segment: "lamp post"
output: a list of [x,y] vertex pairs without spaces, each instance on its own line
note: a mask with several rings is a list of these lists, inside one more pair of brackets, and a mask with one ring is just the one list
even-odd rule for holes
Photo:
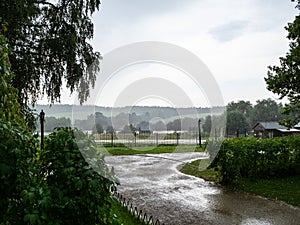
[[41,131],[41,149],[44,149],[44,128],[45,114],[43,111],[43,109],[40,113],[40,117]]
[[202,147],[201,140],[201,119],[198,120],[198,124],[199,138],[199,143],[200,149]]

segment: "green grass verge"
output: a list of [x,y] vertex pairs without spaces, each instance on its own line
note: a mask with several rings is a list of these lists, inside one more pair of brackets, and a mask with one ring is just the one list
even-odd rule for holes
[[183,173],[201,178],[208,181],[212,181],[218,183],[220,180],[220,176],[218,171],[215,171],[215,169],[204,169],[208,166],[209,160],[195,160],[197,161],[192,161],[194,162],[184,164],[179,170]]
[[[287,203],[292,205],[300,207],[300,176],[292,176],[294,177],[279,178],[265,179],[251,180],[247,179],[243,179],[239,180],[236,184],[230,186],[234,188],[251,193],[272,199],[279,200]],[[191,175],[202,178],[208,181],[212,181],[216,183],[219,183],[221,179],[219,172],[214,169],[209,169],[201,171],[201,164],[205,166],[205,161],[200,164],[201,160],[197,160],[190,163],[184,164],[180,169],[181,172],[186,174]]]
[[269,198],[283,201],[289,204],[300,207],[300,176],[292,176],[294,177],[279,178],[265,179],[261,179],[253,181],[247,179],[243,179],[239,181],[236,185],[237,188],[241,190],[259,195]]
[[140,220],[129,212],[127,209],[128,208],[123,207],[117,199],[113,198],[112,197],[111,204],[111,218],[116,218],[120,224],[127,225],[145,225],[145,223]]
[[163,153],[184,152],[203,152],[205,148],[200,148],[199,146],[191,145],[178,145],[180,146],[174,145],[159,145],[153,148],[153,146],[145,146],[130,148],[122,144],[118,144],[113,147],[109,145],[99,146],[98,149],[102,154],[107,155],[123,155],[144,154],[156,154]]

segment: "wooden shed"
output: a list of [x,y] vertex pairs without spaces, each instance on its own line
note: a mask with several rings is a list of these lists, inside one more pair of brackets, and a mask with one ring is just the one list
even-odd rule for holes
[[294,128],[288,128],[279,124],[278,122],[257,122],[253,127],[254,135],[259,138],[270,138],[284,136],[292,135],[296,134],[300,134],[300,130],[293,127]]

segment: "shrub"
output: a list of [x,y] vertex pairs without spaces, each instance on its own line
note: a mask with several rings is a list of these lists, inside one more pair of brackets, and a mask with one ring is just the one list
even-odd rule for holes
[[38,140],[20,126],[13,125],[9,122],[0,121],[0,170],[1,174],[0,181],[0,205],[1,209],[0,214],[0,221],[6,221],[12,224],[23,224],[23,218],[25,215],[25,208],[21,193],[30,187],[35,187],[35,158],[36,150],[39,144]]
[[97,156],[95,143],[80,131],[69,128],[59,128],[56,132],[52,133],[45,141],[45,149],[41,151],[40,159],[42,164],[42,168],[41,173],[44,174],[46,183],[50,193],[50,199],[46,209],[47,213],[47,219],[53,223],[60,224],[110,224],[109,216],[110,210],[110,189],[115,188],[114,177],[110,174],[102,156]]
[[219,151],[211,166],[219,168],[222,176],[222,183],[227,184],[236,182],[241,178],[257,179],[258,178],[283,177],[298,174],[300,173],[300,136],[288,136],[290,137],[285,137],[270,139],[242,138],[236,138],[228,139],[223,142]]
[[[4,37],[0,33],[0,224],[10,225],[33,224],[45,224],[49,225],[56,224],[119,224],[116,220],[109,218],[110,208],[110,189],[115,188],[114,178],[109,172],[102,157],[96,155],[95,143],[81,132],[67,128],[63,128],[52,134],[45,140],[45,149],[39,150],[39,140],[31,134],[20,107],[17,90],[10,85],[13,75],[10,70],[10,66],[8,57],[9,51],[6,45]],[[86,161],[81,154],[78,145],[85,157]]]
[[[24,224],[23,218],[25,217],[26,209],[22,196],[22,192],[33,187],[33,190],[36,186],[35,167],[36,154],[39,144],[37,139],[32,136],[27,127],[18,101],[18,93],[16,89],[12,87],[10,83],[13,77],[13,74],[10,70],[10,65],[8,57],[9,51],[6,45],[5,39],[0,33],[0,221],[4,224]],[[29,206],[32,208],[35,204]]]

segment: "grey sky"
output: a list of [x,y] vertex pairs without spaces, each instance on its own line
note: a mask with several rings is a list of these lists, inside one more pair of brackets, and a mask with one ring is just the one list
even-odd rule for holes
[[[101,10],[92,17],[95,24],[95,34],[92,43],[95,49],[103,55],[123,45],[144,41],[160,41],[174,44],[186,49],[198,56],[206,65],[215,77],[222,91],[225,103],[241,99],[251,101],[253,104],[256,100],[269,97],[276,98],[276,96],[266,90],[264,80],[269,65],[278,64],[278,58],[288,51],[287,33],[284,29],[288,22],[292,22],[294,18],[299,12],[295,8],[295,4],[287,0],[188,0],[154,0],[150,1],[142,0],[102,0]],[[121,73],[123,77],[116,76],[113,83],[109,84],[111,88],[115,92],[131,84],[131,80],[137,81],[139,74],[161,74],[165,71],[164,78],[169,77],[172,81],[172,72],[163,68],[147,66],[143,68],[139,67]],[[71,101],[69,97],[62,97],[62,103]],[[114,105],[113,102],[105,101],[101,104]],[[187,86],[182,89],[188,89],[192,92],[194,88]],[[141,79],[145,79],[145,76],[141,75]],[[194,90],[196,96],[198,90]],[[196,106],[202,106],[200,102]],[[135,79],[130,79],[131,75]]]
[[213,28],[210,32],[213,36],[216,39],[221,42],[231,41],[232,40],[238,37],[243,34],[243,30],[246,29],[250,22],[248,21],[242,20],[240,21],[236,21],[230,22],[227,24],[222,25],[218,27]]

